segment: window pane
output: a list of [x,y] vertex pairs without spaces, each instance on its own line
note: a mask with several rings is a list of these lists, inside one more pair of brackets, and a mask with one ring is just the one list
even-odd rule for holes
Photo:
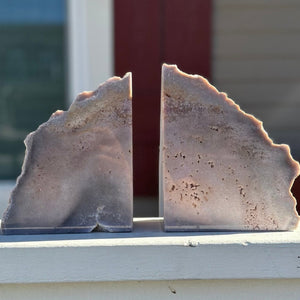
[[65,87],[64,47],[65,5],[63,0],[12,0],[8,1],[0,0],[0,130],[0,179],[15,179],[20,173],[25,148],[23,142],[27,134],[36,129],[38,125],[46,121],[55,109],[64,109]]

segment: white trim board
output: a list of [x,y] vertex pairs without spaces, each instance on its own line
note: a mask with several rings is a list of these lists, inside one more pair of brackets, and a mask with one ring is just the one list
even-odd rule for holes
[[1,266],[0,283],[23,283],[109,281],[145,280],[212,279],[260,279],[283,278],[300,278],[300,232],[221,232],[167,233],[162,231],[162,218],[135,218],[134,223],[134,231],[130,233],[104,233],[48,235],[6,236],[0,236],[0,262]]
[[109,0],[91,0],[87,1],[75,0],[67,0],[67,42],[68,72],[68,104],[72,103],[77,95],[84,91],[91,90],[95,90],[99,84],[103,82],[112,76],[114,63],[113,58],[113,1]]

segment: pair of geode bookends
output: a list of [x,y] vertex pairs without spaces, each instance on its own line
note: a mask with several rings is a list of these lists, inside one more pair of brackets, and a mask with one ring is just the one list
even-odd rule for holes
[[[264,130],[260,121],[245,113],[225,94],[219,92],[202,76],[185,74],[172,65],[163,65],[162,73],[160,158],[160,199],[163,209],[165,231],[233,230],[294,230],[300,220],[296,210],[296,201],[290,192],[291,186],[299,172],[299,164],[291,157],[288,145],[275,145]],[[25,141],[26,151],[21,174],[11,195],[8,207],[2,219],[2,233],[8,234],[73,233],[90,232],[95,229],[100,231],[119,232],[131,231],[133,215],[132,144],[132,129],[131,74],[127,73],[122,79],[117,77],[110,78],[93,92],[81,93],[67,111],[57,111],[34,132],[28,135]]]

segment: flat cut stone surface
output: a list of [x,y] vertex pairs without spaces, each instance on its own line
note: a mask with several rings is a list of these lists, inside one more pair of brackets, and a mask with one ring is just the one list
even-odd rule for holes
[[296,209],[296,201],[289,190],[294,180],[299,173],[299,164],[291,158],[289,146],[285,145],[278,145],[274,144],[262,127],[262,123],[253,116],[245,113],[225,93],[221,93],[204,78],[197,75],[189,75],[180,71],[173,65],[164,65],[162,71],[161,120],[160,171],[160,200],[163,204],[165,230],[169,231],[226,230],[292,230],[297,226],[299,219]]
[[62,111],[55,112],[46,123],[42,124],[36,131],[28,135],[25,141],[26,151],[21,174],[11,195],[8,207],[2,218],[2,233],[7,234],[27,234],[50,233],[89,232],[96,228],[100,230],[114,232],[130,231],[132,227],[132,116],[131,93],[131,74],[127,73],[123,78],[115,77],[111,78],[101,85],[93,92],[84,92],[79,95],[66,112]]

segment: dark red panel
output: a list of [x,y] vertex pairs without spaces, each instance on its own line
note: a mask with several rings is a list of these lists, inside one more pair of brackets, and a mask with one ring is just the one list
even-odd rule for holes
[[115,75],[122,76],[130,70],[133,74],[133,134],[134,150],[133,154],[134,166],[134,195],[156,195],[158,190],[158,168],[159,138],[161,66],[163,62],[175,63],[186,72],[197,73],[210,77],[210,28],[211,0],[190,0],[186,1],[178,0],[114,0],[114,7]]
[[134,180],[134,195],[153,195],[157,194],[158,178],[157,172],[158,168],[159,123],[160,101],[160,70],[161,66],[160,49],[160,9],[161,5],[160,0],[115,0],[114,5],[114,9],[115,27],[114,31],[115,37],[115,71],[116,75],[122,76],[130,70],[133,74],[133,137],[134,149],[133,154],[134,168],[133,172]]
[[160,0],[115,0],[114,10],[115,28],[114,26],[115,42],[115,72],[120,76],[129,71],[133,73],[134,79],[133,83],[134,93],[142,92],[145,93],[149,90],[156,92],[158,84],[160,86],[160,21]]
[[197,74],[204,76],[210,80],[211,74],[211,20],[212,0],[165,0],[163,9],[164,11],[164,15],[163,46],[162,54],[164,62],[177,64],[179,68],[188,73]]

